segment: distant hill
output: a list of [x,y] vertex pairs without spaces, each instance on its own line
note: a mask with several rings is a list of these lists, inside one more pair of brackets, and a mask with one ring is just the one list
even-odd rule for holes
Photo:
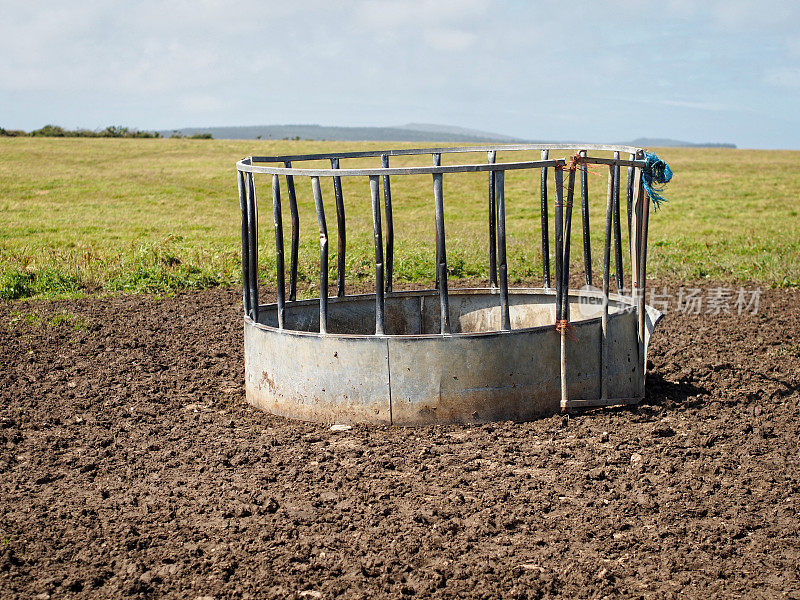
[[697,143],[661,138],[639,138],[625,144],[643,148],[652,147],[685,147],[708,148],[736,148],[737,146],[731,143]]
[[[348,141],[429,142],[460,143],[573,143],[568,141],[536,140],[518,138],[496,133],[453,126],[430,124],[412,123],[406,125],[387,127],[345,127],[304,124],[218,127],[189,127],[173,130],[163,130],[158,132],[161,136],[166,137],[176,134],[186,137],[205,134],[210,134],[216,139],[284,139]],[[704,147],[735,148],[735,144],[713,143],[695,143],[668,139],[650,138],[640,138],[629,142],[620,142],[623,144],[642,147]]]
[[462,136],[470,138],[479,138],[488,140],[512,143],[522,143],[526,141],[520,138],[508,136],[491,132],[470,129],[454,126],[431,124],[412,123],[395,128],[407,131],[424,132],[428,134],[432,134]]
[[383,141],[489,143],[520,142],[524,140],[503,135],[454,127],[413,124],[396,127],[347,127],[325,126],[314,124],[292,124],[288,125],[275,125],[228,127],[208,127],[204,128],[190,127],[174,130],[159,131],[162,136],[169,137],[175,133],[188,137],[196,134],[209,133],[216,139],[288,139],[346,141]]

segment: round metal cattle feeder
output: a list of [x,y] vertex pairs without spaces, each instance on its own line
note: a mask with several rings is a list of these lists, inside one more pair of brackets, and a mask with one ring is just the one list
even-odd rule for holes
[[[377,423],[406,425],[528,419],[562,410],[636,403],[644,397],[647,344],[661,313],[644,304],[649,198],[643,183],[644,151],[636,147],[590,145],[558,147],[528,144],[395,150],[247,158],[237,163],[242,217],[246,395],[250,403],[282,416],[331,423]],[[487,212],[489,288],[450,289],[448,279],[443,180],[467,172],[486,172],[488,180]],[[391,179],[409,175],[430,175],[436,244],[436,281],[434,290],[393,291],[394,228]],[[341,177],[368,178],[373,221],[375,264],[375,294],[345,294],[346,220]],[[543,286],[539,288],[508,288],[506,242],[506,203],[524,200],[541,227]],[[297,301],[299,221],[295,184],[298,177],[310,179],[320,237],[319,298]],[[270,174],[276,254],[277,303],[258,304],[258,217],[255,177]],[[591,168],[608,170],[600,289],[593,287],[587,175]],[[329,294],[328,236],[320,179],[332,178],[337,221],[336,295]],[[572,206],[578,179],[585,288],[569,290]],[[511,169],[536,178],[526,199],[505,197],[505,173]],[[286,294],[281,186],[283,176],[291,215],[289,286]],[[389,166],[390,156],[432,156],[431,166]],[[482,153],[488,161],[443,165],[442,155]],[[510,155],[540,151],[541,160],[498,161],[497,154]],[[328,160],[332,168],[297,168],[296,162]],[[628,169],[624,200],[620,199],[621,168]],[[570,157],[550,159],[551,151],[572,151]],[[624,263],[630,267],[630,288],[625,287]],[[352,159],[360,165],[343,169],[341,162]],[[550,195],[555,219],[550,235]],[[379,165],[362,167],[369,158],[379,159]],[[628,231],[623,245],[622,222]]]

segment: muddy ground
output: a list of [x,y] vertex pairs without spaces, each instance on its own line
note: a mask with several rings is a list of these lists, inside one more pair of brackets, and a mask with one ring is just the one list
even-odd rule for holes
[[244,403],[241,301],[238,290],[211,290],[163,299],[141,296],[0,305],[0,598],[124,597],[231,598],[537,598],[541,597],[642,598],[800,598],[800,305],[796,291],[764,290],[757,315],[691,315],[669,312],[654,338],[646,400],[640,407],[549,417],[534,422],[410,429],[357,427],[337,434],[322,426],[287,421],[250,408]]

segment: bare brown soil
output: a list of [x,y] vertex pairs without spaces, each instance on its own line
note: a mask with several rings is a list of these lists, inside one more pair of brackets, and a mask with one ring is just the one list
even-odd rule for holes
[[[238,290],[212,290],[164,299],[142,296],[0,305],[0,598],[126,597],[229,598],[538,598],[542,597],[639,598],[800,598],[800,305],[796,291],[764,290],[757,316],[668,314],[654,337],[646,401],[639,407],[554,416],[533,422],[409,429],[357,427],[337,434],[324,426],[287,421],[250,408],[244,403],[241,310]],[[75,316],[60,324],[52,318],[66,311]]]

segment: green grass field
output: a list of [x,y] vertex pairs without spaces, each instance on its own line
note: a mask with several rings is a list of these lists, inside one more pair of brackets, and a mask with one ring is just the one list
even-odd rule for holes
[[[162,139],[82,139],[0,138],[0,298],[73,296],[118,291],[167,293],[180,289],[233,284],[240,281],[240,221],[234,162],[245,155],[398,147],[404,144]],[[800,281],[800,152],[714,149],[656,149],[677,173],[666,193],[670,201],[651,218],[648,275],[690,280],[751,281],[770,286],[797,286]],[[445,176],[444,191],[450,277],[487,277],[486,173]],[[430,176],[392,178],[395,228],[395,279],[402,281],[428,281],[434,277],[433,196]],[[533,279],[541,274],[538,174],[518,171],[506,175],[509,279]],[[349,282],[373,278],[372,221],[367,179],[344,179],[348,242],[347,259]],[[318,264],[318,232],[309,182],[297,178],[301,225],[300,290],[304,296],[314,293]],[[275,281],[270,176],[256,177],[260,209],[260,265],[263,281]],[[603,176],[590,176],[593,259],[598,273],[605,206],[605,170],[598,168]],[[322,180],[331,246],[331,281],[335,278],[336,225],[332,181]],[[576,204],[572,257],[576,270],[581,256],[580,212]],[[427,164],[429,157],[392,158],[392,164]],[[288,268],[289,213],[284,201],[284,218]],[[378,164],[374,160],[346,162],[341,166]],[[444,164],[465,158],[445,155]],[[500,153],[499,160],[510,160],[512,153]]]

